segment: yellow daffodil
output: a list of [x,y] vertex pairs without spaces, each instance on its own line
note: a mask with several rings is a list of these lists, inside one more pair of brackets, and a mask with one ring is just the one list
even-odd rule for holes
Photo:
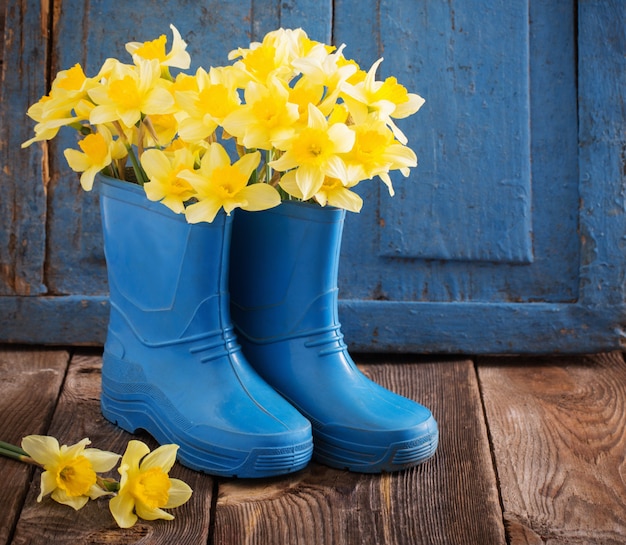
[[195,78],[195,88],[186,88],[176,87],[174,92],[177,103],[186,115],[181,118],[178,130],[180,136],[184,141],[192,143],[201,141],[212,135],[224,118],[239,106],[240,100],[235,88],[231,81],[229,72],[223,71],[211,70],[207,73],[204,69],[198,69]]
[[109,166],[113,160],[122,159],[126,154],[126,150],[123,144],[118,140],[113,140],[110,132],[105,126],[101,126],[98,132],[88,135],[77,143],[82,151],[71,149],[64,150],[64,155],[71,169],[77,172],[81,173],[80,182],[84,190],[89,191],[92,189],[94,179],[97,173]]
[[417,112],[425,102],[423,98],[416,94],[408,93],[404,87],[397,83],[396,78],[389,78],[384,81],[376,81],[376,71],[383,60],[382,58],[374,63],[363,80],[354,85],[345,83],[342,90],[345,100],[356,123],[363,122],[373,112],[391,128],[396,138],[403,144],[407,144],[407,138],[390,118],[402,118]]
[[110,77],[97,87],[90,90],[89,95],[96,104],[90,115],[90,123],[97,125],[116,121],[120,121],[127,127],[131,127],[141,120],[142,114],[165,114],[174,112],[174,98],[166,87],[167,82],[161,79],[160,65],[158,59],[148,60],[139,59],[137,66],[126,65],[118,62],[111,71]]
[[250,211],[264,210],[280,204],[280,197],[276,189],[267,184],[259,183],[248,185],[251,174],[260,163],[260,152],[244,154],[238,161],[231,165],[230,159],[225,149],[219,143],[212,143],[202,159],[200,169],[196,171],[181,172],[180,177],[186,180],[194,189],[197,202],[188,206],[184,211],[188,222],[195,223],[202,221],[211,222],[222,207],[228,215],[235,207]]
[[337,178],[344,182],[348,181],[347,170],[341,156],[352,149],[355,139],[354,132],[342,123],[336,123],[330,126],[321,112],[314,105],[309,105],[308,122],[306,127],[298,131],[287,141],[276,145],[285,152],[280,158],[269,163],[271,167],[281,172],[296,169],[295,180],[303,196],[303,200],[307,200],[314,196],[323,185],[325,177]]
[[265,34],[262,43],[256,42],[251,43],[249,48],[239,48],[230,52],[228,56],[229,60],[241,58],[237,63],[254,81],[265,84],[270,76],[277,77],[287,82],[298,73],[291,63],[293,59],[302,56],[312,45],[305,32],[301,29],[294,30],[282,28]]
[[141,164],[150,181],[144,185],[146,196],[151,200],[160,202],[175,212],[181,214],[184,210],[184,203],[196,194],[194,189],[185,179],[180,176],[181,172],[194,168],[195,157],[189,148],[185,147],[176,150],[170,154],[158,149],[152,149],[145,151],[141,157]]
[[[322,185],[318,191],[313,195],[314,200],[322,206],[329,205],[355,212],[360,212],[363,202],[361,196],[350,190],[350,186],[346,186],[338,178],[325,177]],[[303,196],[295,180],[295,171],[291,171],[284,174],[281,179],[280,184],[281,188],[294,197],[301,200]]]
[[48,494],[57,502],[79,509],[83,507],[89,499],[93,499],[109,493],[97,485],[97,473],[109,471],[114,467],[120,457],[116,454],[91,448],[84,448],[91,443],[87,438],[72,446],[60,445],[56,438],[46,436],[32,435],[25,437],[22,441],[22,447],[32,459],[44,467],[44,471],[41,476],[41,488],[38,501]]
[[23,149],[38,141],[49,140],[55,137],[61,127],[77,123],[87,118],[81,116],[81,111],[77,107],[87,95],[87,90],[96,85],[95,81],[86,77],[80,64],[75,64],[72,68],[59,72],[53,81],[50,93],[42,98],[28,109],[27,115],[37,123],[34,128],[35,137],[22,144]]
[[223,121],[223,125],[226,131],[237,138],[239,144],[249,149],[254,149],[258,148],[268,150],[277,144],[290,138],[294,132],[294,124],[299,118],[298,106],[289,102],[289,90],[283,82],[274,77],[270,77],[266,86],[254,81],[250,82],[245,90],[245,104],[228,115]]
[[169,477],[169,472],[174,464],[178,445],[164,445],[151,452],[148,446],[141,441],[131,440],[123,457],[118,471],[121,476],[119,493],[109,502],[110,510],[118,525],[122,528],[128,528],[133,526],[139,518],[146,520],[155,520],[160,519],[171,520],[175,517],[162,509],[178,507],[188,501],[192,493],[191,488],[183,481]]
[[331,111],[336,103],[343,84],[357,69],[355,65],[341,62],[342,57],[342,52],[345,46],[343,45],[335,52],[329,54],[326,48],[323,44],[317,44],[305,58],[294,59],[293,64],[306,78],[311,84],[322,85],[327,91],[326,95],[322,103],[317,105],[320,110],[326,115]]
[[355,143],[352,149],[343,157],[348,166],[349,178],[358,180],[369,179],[378,175],[388,187],[390,195],[394,195],[391,179],[388,174],[389,170],[400,170],[405,177],[409,175],[409,168],[417,166],[417,157],[412,150],[395,139],[393,133],[385,123],[374,116],[370,116],[365,123],[357,125],[351,127],[355,134]]
[[166,53],[166,47],[167,39],[165,34],[154,40],[146,42],[130,42],[125,45],[126,49],[131,55],[148,60],[157,59],[161,67],[173,67],[183,69],[188,69],[191,63],[190,55],[186,50],[187,45],[174,25],[170,24],[170,28],[173,34],[173,40],[172,47],[169,53]]

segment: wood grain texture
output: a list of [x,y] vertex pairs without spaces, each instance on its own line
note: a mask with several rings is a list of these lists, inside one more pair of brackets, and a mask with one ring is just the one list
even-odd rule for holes
[[531,544],[552,545],[619,545],[626,541],[626,364],[620,352],[592,357],[567,357],[536,359],[481,359],[478,366],[479,376],[500,484],[505,518],[511,545]]
[[45,293],[44,277],[46,200],[45,187],[47,180],[45,145],[36,144],[25,150],[20,149],[21,143],[32,137],[32,126],[26,122],[26,112],[29,106],[46,93],[46,78],[48,15],[46,2],[8,0],[6,4],[2,71],[0,91],[0,185],[2,192],[0,199],[0,295],[13,295],[30,296]]
[[[70,356],[65,350],[4,350],[0,351],[0,439],[18,446],[25,435],[45,433],[53,413],[63,381]],[[33,472],[33,468],[17,461],[0,457],[0,474],[2,478],[0,489],[0,545],[5,545],[11,536]]]
[[470,361],[451,361],[439,364],[425,363],[410,365],[400,363],[364,366],[365,372],[378,382],[431,408],[440,425],[441,441],[435,457],[422,465],[404,472],[382,475],[362,475],[332,469],[316,464],[289,478],[261,482],[225,481],[220,483],[215,518],[214,543],[222,545],[247,544],[363,544],[405,545],[465,543],[503,544],[505,540],[495,480],[473,366]]
[[[578,1],[578,76],[580,200],[581,270],[581,299],[587,305],[620,306],[624,312],[624,288],[623,279],[626,274],[626,261],[618,257],[624,256],[624,242],[626,210],[623,197],[626,183],[626,103],[623,98],[626,85],[626,32],[626,3],[620,0],[592,1]],[[612,273],[606,278],[606,270]],[[625,319],[617,323],[624,324]]]
[[[170,545],[174,543],[178,545],[207,543],[208,538],[213,482],[212,477],[184,468],[177,463],[169,474],[188,483],[194,491],[191,500],[181,507],[171,511],[176,517],[174,521],[140,521],[131,529],[119,529],[109,511],[107,498],[89,502],[83,509],[77,511],[57,503],[47,497],[40,503],[35,502],[39,491],[39,476],[36,474],[17,525],[12,545],[67,544],[129,544],[133,543]],[[86,437],[90,438],[93,447],[122,454],[128,441],[133,438],[141,438],[153,449],[158,445],[147,435],[134,436],[124,432],[104,419],[99,409],[101,359],[99,355],[80,355],[72,359],[60,401],[47,434],[57,437],[62,444],[72,444]],[[116,476],[115,470],[111,476]]]

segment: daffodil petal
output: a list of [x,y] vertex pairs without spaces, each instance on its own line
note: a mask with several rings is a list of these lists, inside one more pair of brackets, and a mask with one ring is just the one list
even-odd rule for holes
[[307,200],[314,196],[319,190],[323,184],[324,178],[324,174],[317,168],[305,165],[304,165],[296,170],[296,181],[303,195],[303,200]]
[[163,507],[166,508],[175,508],[187,502],[190,498],[193,492],[190,486],[186,483],[178,479],[170,478],[170,486],[168,501]]
[[298,199],[302,199],[303,195],[296,181],[296,171],[292,170],[284,174],[281,178],[279,183],[280,187],[292,196]]
[[135,506],[133,498],[128,494],[122,494],[120,493],[109,501],[109,508],[111,513],[119,527],[124,528],[130,528],[137,522],[138,518],[133,511]]
[[269,185],[260,183],[248,186],[241,190],[237,195],[238,198],[246,201],[246,204],[241,206],[242,209],[249,211],[257,211],[269,209],[279,205],[281,201],[280,195],[276,189]]
[[185,217],[189,223],[209,222],[209,223],[213,221],[223,204],[218,199],[212,198],[206,198],[201,201],[188,206],[185,210]]
[[209,148],[208,152],[204,156],[201,163],[201,169],[203,173],[207,174],[211,172],[215,169],[223,166],[227,166],[231,164],[228,154],[222,145],[216,143],[212,143]]
[[91,463],[93,468],[96,473],[103,473],[111,470],[117,463],[121,457],[120,455],[114,453],[93,448],[89,448],[84,450],[84,455]]
[[64,155],[68,164],[73,171],[78,172],[83,172],[88,169],[91,163],[85,154],[77,150],[73,149],[64,149]]
[[169,472],[176,460],[176,454],[179,448],[179,446],[175,444],[166,444],[159,447],[145,457],[141,464],[141,469],[145,470],[156,467],[161,469],[165,473]]
[[171,168],[170,162],[167,157],[162,151],[155,149],[149,149],[144,152],[141,157],[141,165],[150,179],[157,178],[160,173],[169,171]]
[[235,164],[235,165],[242,174],[246,181],[250,176],[259,164],[261,157],[260,153],[258,151],[244,154]]
[[81,187],[86,191],[91,191],[92,189],[94,180],[96,175],[100,172],[100,168],[96,167],[97,166],[92,166],[83,172],[80,178]]
[[174,516],[166,512],[161,509],[151,509],[145,506],[138,502],[135,507],[136,512],[139,518],[146,520],[156,520],[160,519],[167,520],[173,520]]
[[41,474],[40,485],[40,493],[37,499],[38,502],[42,501],[43,497],[49,494],[55,490],[57,485],[55,475],[50,471],[45,471]]
[[137,440],[131,440],[128,444],[125,452],[122,458],[121,464],[126,465],[133,467],[138,467],[140,462],[144,456],[146,456],[150,451],[149,447],[141,441]]
[[345,209],[349,211],[357,213],[361,210],[363,203],[362,197],[346,188],[340,188],[340,189],[332,192],[326,195],[327,202],[329,205]]
[[67,494],[64,490],[57,488],[52,492],[51,497],[53,500],[59,503],[70,506],[76,510],[78,510],[85,506],[89,499],[87,496],[71,496]]
[[57,439],[53,437],[37,435],[30,435],[23,438],[21,444],[22,449],[27,452],[30,457],[34,459],[38,463],[44,465],[48,464],[56,460],[60,449]]

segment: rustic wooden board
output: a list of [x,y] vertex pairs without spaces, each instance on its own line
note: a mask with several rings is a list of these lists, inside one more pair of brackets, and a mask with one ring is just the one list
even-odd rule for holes
[[293,477],[261,482],[225,481],[220,484],[215,516],[214,543],[222,545],[249,544],[368,544],[429,544],[474,543],[484,545],[505,543],[501,512],[474,368],[471,360],[410,365],[406,359],[392,364],[364,365],[365,372],[380,383],[404,395],[420,401],[431,408],[440,425],[441,438],[439,450],[433,459],[418,467],[404,472],[379,476],[362,475],[336,470],[313,464]]
[[[91,501],[81,510],[77,511],[46,498],[40,503],[35,502],[39,491],[39,475],[36,473],[16,528],[13,545],[54,543],[56,545],[84,543],[95,544],[127,544],[134,543],[176,545],[207,543],[208,539],[213,485],[213,478],[190,470],[176,464],[170,475],[182,479],[192,487],[194,494],[189,502],[172,512],[176,517],[174,521],[139,521],[132,529],[119,529],[109,511],[107,499]],[[61,397],[48,434],[57,437],[61,443],[72,444],[85,437],[90,437],[93,447],[123,453],[128,441],[134,437],[111,424],[102,417],[99,407],[101,356],[77,356],[72,359]],[[154,448],[156,443],[143,434],[140,438]]]
[[46,93],[48,2],[21,2],[10,0],[1,4],[0,8],[6,7],[4,26],[2,71],[5,77],[0,76],[0,185],[3,189],[0,201],[0,295],[36,295],[44,293],[45,227],[47,210],[46,197],[47,170],[45,145],[33,145],[27,152],[20,149],[20,144],[33,136],[32,125],[26,122],[25,112],[29,106]]
[[[0,439],[19,446],[23,435],[44,433],[51,419],[69,360],[69,354],[62,350],[4,350],[0,351],[0,382],[2,389],[0,397]],[[2,478],[0,489],[0,545],[8,543],[26,494],[27,487],[31,477],[32,468],[24,464],[4,458],[0,458],[0,474]]]
[[626,364],[620,353],[606,355],[533,359],[521,358],[512,360],[488,358],[479,360],[479,376],[500,484],[506,524],[511,545],[570,545],[587,544],[618,545],[626,542]]

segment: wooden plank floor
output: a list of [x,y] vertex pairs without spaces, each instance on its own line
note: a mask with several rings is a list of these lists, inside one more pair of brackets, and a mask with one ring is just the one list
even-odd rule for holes
[[[425,464],[404,472],[371,477],[332,469],[314,463],[296,475],[259,481],[212,478],[176,465],[171,474],[188,482],[195,491],[189,503],[174,511],[175,521],[140,522],[132,529],[120,530],[111,519],[106,500],[90,502],[78,512],[47,499],[37,504],[40,470],[8,459],[0,459],[0,544],[196,544],[339,545],[344,544],[539,545],[626,544],[626,363],[619,352],[592,356],[536,358],[425,358],[406,356],[354,357],[368,375],[387,387],[430,406],[440,425],[441,441],[437,455]],[[50,434],[68,444],[89,436],[93,446],[122,452],[131,436],[105,421],[99,411],[100,352],[0,347],[0,439],[17,444],[26,434]]]

